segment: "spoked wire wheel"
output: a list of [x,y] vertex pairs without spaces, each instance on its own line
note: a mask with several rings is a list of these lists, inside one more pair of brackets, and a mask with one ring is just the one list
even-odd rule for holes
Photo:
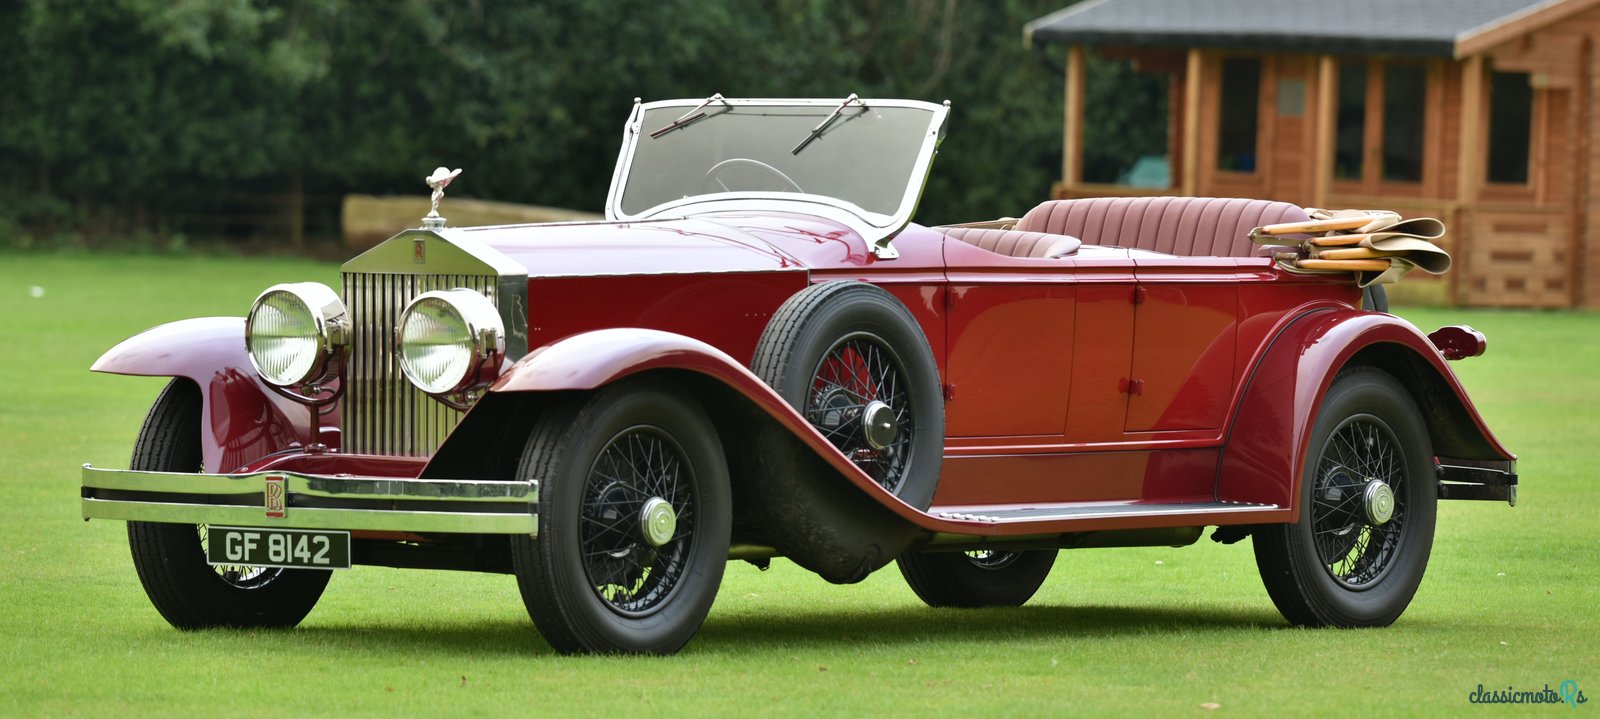
[[[1316,470],[1311,506],[1313,539],[1320,560],[1331,576],[1348,589],[1365,589],[1381,579],[1392,564],[1404,532],[1406,516],[1405,455],[1391,429],[1377,417],[1365,414],[1347,418],[1329,437]],[[1387,508],[1375,510],[1368,507],[1373,502],[1387,502]],[[1388,500],[1373,497],[1380,493],[1388,495]]]
[[925,510],[933,504],[945,447],[944,397],[937,362],[917,316],[890,290],[862,281],[838,280],[815,283],[789,297],[772,315],[751,359],[751,369],[819,435],[804,439],[776,425],[757,426],[735,461],[741,474],[760,477],[744,486],[744,500],[769,543],[794,562],[833,583],[857,582],[904,551],[916,538],[917,530],[879,502],[845,491],[822,477],[843,470],[850,482],[872,483],[916,510]]
[[580,542],[585,573],[597,596],[612,610],[629,617],[647,616],[669,599],[683,577],[694,538],[695,518],[694,475],[675,439],[654,426],[633,426],[614,436],[592,464],[581,506]]
[[1340,371],[1324,396],[1309,441],[1296,498],[1300,505],[1299,519],[1292,523],[1259,525],[1250,532],[1258,569],[1272,602],[1290,623],[1305,626],[1365,627],[1386,626],[1401,616],[1420,586],[1431,550],[1438,494],[1433,447],[1426,422],[1406,386],[1379,368],[1359,366]]
[[643,376],[617,381],[595,392],[556,398],[542,409],[525,444],[517,475],[538,484],[537,534],[512,536],[513,572],[529,615],[551,647],[562,653],[672,653],[684,646],[701,626],[714,601],[728,557],[732,523],[731,491],[725,455],[714,424],[695,397],[677,383],[659,377]]
[[869,333],[853,333],[840,338],[823,355],[814,372],[804,408],[805,417],[833,444],[876,482],[892,493],[897,493],[905,479],[910,465],[910,450],[917,436],[917,426],[905,373],[898,358],[882,339]]

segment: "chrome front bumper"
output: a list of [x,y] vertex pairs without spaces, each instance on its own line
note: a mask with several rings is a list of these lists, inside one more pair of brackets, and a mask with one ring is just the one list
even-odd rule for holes
[[[176,523],[265,527],[482,534],[536,534],[537,485],[533,482],[423,479],[315,475],[274,471],[239,474],[201,474],[102,469],[85,464],[82,471],[82,514],[84,518]],[[275,512],[268,512],[268,484],[273,484]],[[281,508],[275,505],[281,489]]]

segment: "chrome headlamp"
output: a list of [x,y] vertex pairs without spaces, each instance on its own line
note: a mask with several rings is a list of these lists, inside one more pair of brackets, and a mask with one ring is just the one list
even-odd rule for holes
[[342,366],[350,334],[350,325],[345,306],[336,292],[323,284],[305,282],[275,285],[264,292],[253,303],[246,321],[245,340],[251,363],[261,378],[271,384],[282,387],[295,387],[320,384],[338,376]]
[[474,290],[459,288],[446,291],[430,291],[417,296],[405,309],[400,317],[398,342],[400,363],[403,374],[417,387],[430,395],[451,395],[469,391],[493,381],[498,374],[505,352],[505,330],[497,308],[489,299]]

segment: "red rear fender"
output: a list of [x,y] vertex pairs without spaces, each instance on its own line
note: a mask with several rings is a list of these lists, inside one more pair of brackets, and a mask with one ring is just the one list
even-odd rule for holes
[[1285,326],[1251,373],[1226,438],[1217,485],[1217,498],[1225,500],[1269,503],[1293,507],[1293,516],[1298,519],[1298,487],[1310,437],[1321,402],[1339,371],[1351,364],[1372,365],[1390,373],[1411,391],[1428,425],[1436,457],[1508,461],[1516,459],[1491,433],[1437,348],[1410,323],[1390,315],[1350,310],[1327,309],[1309,312]]
[[[269,389],[257,376],[246,353],[243,318],[213,317],[186,320],[160,325],[123,341],[102,355],[91,367],[92,371],[133,376],[159,376],[189,379],[200,389],[204,402],[200,435],[202,454],[207,472],[230,472],[269,454],[310,442],[309,410]],[[333,447],[338,447],[337,430],[325,429],[321,441]],[[327,428],[339,427],[338,412],[322,420]]]

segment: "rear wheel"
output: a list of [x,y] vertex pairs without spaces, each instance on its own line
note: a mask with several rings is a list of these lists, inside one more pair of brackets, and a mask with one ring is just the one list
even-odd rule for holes
[[632,381],[610,386],[585,399],[550,408],[538,421],[524,451],[519,475],[539,484],[538,536],[513,539],[513,566],[523,600],[538,630],[558,652],[672,654],[689,641],[704,621],[716,595],[727,559],[731,528],[730,492],[725,457],[709,417],[693,398],[674,388],[648,381]]
[[[206,526],[143,522],[128,522],[130,550],[141,582],[153,605],[168,622],[181,630],[223,626],[236,627],[288,628],[297,625],[313,609],[329,581],[331,572],[322,570],[298,570],[237,565],[210,565],[206,563],[205,542]],[[202,399],[196,386],[184,380],[173,380],[155,401],[137,438],[130,468],[143,471],[202,472],[199,432]]]
[[1431,551],[1438,489],[1434,476],[1431,442],[1420,413],[1404,386],[1380,369],[1361,367],[1341,372],[1325,397],[1312,434],[1300,487],[1301,519],[1294,524],[1260,526],[1251,534],[1258,568],[1271,599],[1286,619],[1297,625],[1351,627],[1387,626],[1401,616],[1419,587]]
[[903,554],[897,561],[900,571],[911,588],[928,606],[974,608],[1000,606],[1021,606],[1035,594],[1047,577],[1058,554],[1056,550],[999,551],[980,550],[964,552],[932,552]]

